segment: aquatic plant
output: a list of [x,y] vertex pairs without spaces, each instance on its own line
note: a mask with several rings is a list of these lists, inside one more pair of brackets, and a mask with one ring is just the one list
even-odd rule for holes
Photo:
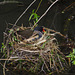
[[69,62],[72,62],[73,65],[75,65],[75,48],[73,48],[73,52],[68,55],[67,57],[70,58],[71,61]]
[[29,18],[29,22],[31,19],[34,21],[34,25],[38,20],[38,18],[41,16],[38,16],[36,12],[34,11],[36,10],[32,10],[32,12]]

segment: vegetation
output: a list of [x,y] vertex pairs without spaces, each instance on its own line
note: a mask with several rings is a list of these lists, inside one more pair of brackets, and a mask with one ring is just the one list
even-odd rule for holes
[[[34,23],[34,24],[39,20],[37,19],[41,16],[38,16],[34,11],[36,10],[32,10],[32,12],[29,18],[29,22],[31,19],[35,20]],[[32,17],[33,17],[34,18],[32,18]]]
[[73,47],[73,52],[68,55],[68,56],[66,57],[71,58],[71,61],[74,66],[75,64],[75,49]]
[[[58,0],[55,0],[54,2],[51,0],[52,5],[51,3],[50,5],[43,15],[42,16],[38,16],[37,11],[39,8],[41,4],[42,0],[40,0],[39,4],[38,5],[36,10],[33,9],[29,18],[29,21],[33,21],[33,26],[31,27],[23,27],[23,24],[22,26],[18,26],[16,25],[19,20],[26,12],[36,0],[34,0],[20,16],[16,21],[11,28],[6,29],[4,33],[3,41],[1,49],[1,53],[3,53],[3,55],[0,60],[4,60],[5,62],[2,64],[3,68],[3,72],[5,75],[5,68],[7,71],[7,69],[11,70],[10,69],[9,65],[10,66],[12,67],[12,70],[21,69],[25,70],[29,72],[30,71],[34,73],[39,73],[43,72],[44,74],[48,74],[50,75],[56,73],[58,73],[68,70],[68,69],[71,65],[69,65],[69,63],[73,63],[71,64],[74,65],[75,65],[75,44],[73,40],[66,36],[65,35],[66,34],[69,34],[67,33],[68,31],[68,25],[69,23],[72,19],[72,15],[70,15],[70,16],[67,20],[64,26],[64,32],[66,32],[64,35],[57,31],[44,27],[44,28],[46,31],[41,38],[35,41],[29,40],[32,38],[34,38],[34,36],[30,36],[32,37],[27,39],[25,38],[24,40],[22,36],[18,34],[18,30],[19,31],[30,29],[31,31],[32,27],[34,30],[34,27],[38,25],[37,23],[44,17],[54,4],[58,2]],[[65,39],[67,41],[63,43],[61,41],[60,45],[56,37],[56,34],[62,37],[64,42]],[[62,50],[61,46],[64,47],[65,45],[65,50],[67,50],[67,52],[71,52],[66,55]],[[64,14],[72,4],[71,4],[62,11],[62,14]],[[66,59],[70,58],[70,62]],[[73,45],[72,46],[72,47],[69,46]],[[7,68],[5,67],[6,65],[7,67]]]

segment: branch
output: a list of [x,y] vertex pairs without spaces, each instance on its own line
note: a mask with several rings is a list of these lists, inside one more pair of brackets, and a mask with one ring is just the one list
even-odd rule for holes
[[0,5],[11,3],[22,3],[18,1],[2,1],[1,3],[0,1]]
[[19,17],[16,21],[14,25],[18,24],[17,23],[20,19],[26,12],[36,1],[37,0],[34,0],[26,9]]
[[34,25],[33,27],[35,27],[38,22],[44,17],[54,4],[58,2],[58,0],[57,0],[53,2],[45,12],[38,20]]
[[[35,50],[31,50],[19,49],[19,50],[31,53],[40,53],[40,50],[34,51]],[[41,52],[46,53],[51,50],[49,49]]]
[[53,3],[53,1],[51,0],[47,0],[51,3]]
[[33,44],[34,47],[36,44],[36,46],[47,41],[46,40],[45,38],[44,40],[42,40],[37,43]]

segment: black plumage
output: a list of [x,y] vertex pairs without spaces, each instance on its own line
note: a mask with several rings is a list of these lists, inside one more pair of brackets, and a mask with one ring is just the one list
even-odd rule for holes
[[39,34],[39,37],[37,39],[41,38],[43,34],[43,27],[40,27],[38,26],[33,29],[35,30],[27,29],[19,31],[17,31],[18,34],[22,36],[23,40],[25,37],[27,39],[33,35],[34,35],[35,32],[38,36]]

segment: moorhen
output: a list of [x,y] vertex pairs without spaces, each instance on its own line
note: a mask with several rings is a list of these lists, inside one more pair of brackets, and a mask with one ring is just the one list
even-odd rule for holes
[[41,38],[43,34],[45,31],[43,27],[40,27],[38,26],[33,29],[35,30],[27,29],[21,31],[17,31],[18,34],[22,36],[23,40],[25,37],[27,39],[36,34],[37,35],[39,36],[35,39],[37,39]]

